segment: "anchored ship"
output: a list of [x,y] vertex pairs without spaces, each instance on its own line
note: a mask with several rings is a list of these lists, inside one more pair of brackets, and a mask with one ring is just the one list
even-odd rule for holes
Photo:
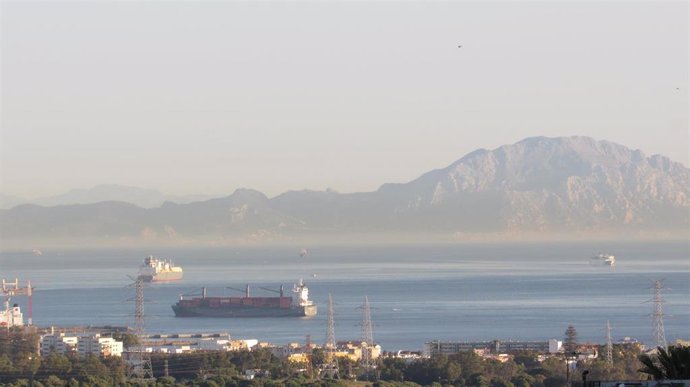
[[590,261],[591,264],[610,266],[615,266],[616,260],[614,255],[606,254],[601,253],[591,258]]
[[[298,283],[293,286],[292,292],[296,294],[296,300],[291,296],[285,296],[282,285],[279,290],[264,288],[263,289],[279,293],[279,297],[249,297],[249,284],[244,288],[244,297],[208,297],[206,288],[202,288],[200,297],[186,298],[182,294],[179,300],[172,308],[176,317],[309,317],[317,315],[317,306],[308,297],[308,288],[301,278]],[[228,288],[236,290],[240,289]]]
[[142,266],[141,264],[138,276],[146,282],[164,282],[181,280],[183,276],[183,271],[181,267],[176,265],[170,260],[160,260],[153,256],[149,256],[144,259]]

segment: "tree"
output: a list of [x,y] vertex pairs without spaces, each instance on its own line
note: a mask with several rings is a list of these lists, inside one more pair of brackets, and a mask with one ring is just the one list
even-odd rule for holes
[[495,377],[491,380],[490,385],[490,387],[515,387],[512,383],[500,377]]
[[529,387],[534,384],[535,380],[535,378],[527,374],[522,373],[511,379],[511,381],[514,385],[516,387]]
[[565,331],[565,335],[563,347],[566,354],[576,352],[577,348],[577,332],[574,326],[569,325]]
[[669,346],[667,350],[658,346],[656,354],[641,354],[638,359],[645,366],[638,371],[651,375],[655,380],[678,379],[690,379],[690,346]]

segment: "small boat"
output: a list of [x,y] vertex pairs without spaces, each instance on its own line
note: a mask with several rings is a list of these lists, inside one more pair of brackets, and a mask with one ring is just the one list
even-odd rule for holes
[[616,260],[614,255],[601,253],[590,259],[590,263],[595,265],[614,266],[615,266]]

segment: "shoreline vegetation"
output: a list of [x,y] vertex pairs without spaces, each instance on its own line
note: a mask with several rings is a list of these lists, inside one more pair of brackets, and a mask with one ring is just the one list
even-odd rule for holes
[[[636,380],[647,379],[658,365],[655,354],[643,354],[639,345],[613,345],[612,362],[608,364],[604,356],[571,364],[571,369],[567,370],[562,354],[541,359],[538,353],[530,351],[517,351],[506,361],[483,358],[471,351],[448,355],[439,355],[410,361],[385,354],[378,359],[374,373],[365,373],[361,364],[344,359],[337,359],[342,379],[336,380],[318,379],[317,371],[324,358],[323,351],[315,350],[307,363],[298,363],[275,357],[268,348],[230,352],[200,352],[188,354],[151,354],[155,380],[144,381],[128,378],[126,361],[118,357],[105,358],[68,356],[54,353],[44,357],[38,356],[38,334],[26,333],[19,329],[4,330],[0,336],[0,386],[177,386],[182,387],[255,386],[396,386],[519,387],[565,387],[569,381],[577,381],[584,370],[588,370],[589,380]],[[690,350],[687,346],[671,346],[666,354],[673,354],[681,366],[687,361]],[[247,370],[255,370],[257,377],[247,378]],[[598,353],[606,353],[602,345]]]

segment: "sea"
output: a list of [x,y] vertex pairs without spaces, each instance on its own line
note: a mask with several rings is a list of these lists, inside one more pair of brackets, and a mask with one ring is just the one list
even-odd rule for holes
[[[260,246],[137,249],[43,250],[40,256],[30,250],[0,252],[0,278],[30,280],[35,289],[33,297],[33,323],[38,326],[134,326],[134,290],[132,278],[147,255],[170,259],[185,269],[183,281],[145,286],[145,325],[147,333],[228,333],[236,339],[255,339],[280,345],[292,342],[304,342],[308,334],[315,343],[326,340],[327,297],[331,294],[334,302],[335,335],[337,340],[359,340],[362,336],[364,299],[369,299],[374,340],[386,351],[419,350],[429,341],[539,340],[562,339],[569,324],[575,326],[580,342],[605,343],[607,335],[606,325],[609,321],[614,341],[630,338],[653,346],[654,280],[662,280],[663,321],[667,342],[690,338],[690,241],[664,242],[476,243],[472,244],[299,246],[264,247]],[[183,295],[197,294],[206,286],[209,295],[241,295],[235,289],[249,284],[252,295],[273,296],[267,289],[290,288],[301,278],[309,287],[310,298],[318,304],[318,316],[307,318],[175,318],[171,306]],[[591,264],[590,257],[601,252],[613,254],[617,260],[615,267]],[[27,297],[17,296],[10,301],[27,310]]]

